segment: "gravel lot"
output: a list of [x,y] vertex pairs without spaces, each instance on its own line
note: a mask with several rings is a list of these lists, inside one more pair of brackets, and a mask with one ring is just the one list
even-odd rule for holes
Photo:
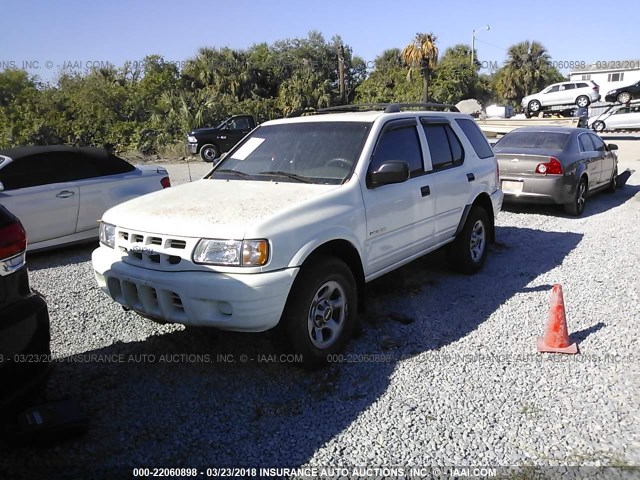
[[[560,208],[520,207],[502,212],[498,219],[497,242],[483,271],[472,278],[452,273],[441,253],[432,254],[369,285],[363,334],[353,341],[342,362],[315,373],[304,372],[276,357],[266,334],[249,335],[157,324],[122,309],[98,290],[89,263],[93,244],[28,256],[32,286],[47,297],[52,323],[52,351],[58,360],[47,393],[52,399],[68,394],[78,399],[91,424],[86,436],[39,449],[1,445],[0,478],[36,478],[33,474],[77,468],[84,472],[105,472],[104,467],[204,466],[359,466],[482,465],[487,466],[640,465],[640,283],[637,279],[640,255],[640,173],[636,172],[615,195],[601,194],[589,200],[583,218],[566,217]],[[550,290],[553,283],[563,284],[569,331],[581,347],[579,356],[537,355],[534,342],[543,332],[548,313]],[[619,141],[620,170],[640,170],[640,141]],[[189,179],[185,165],[168,164],[174,185]],[[193,178],[206,174],[209,166],[197,160],[190,165]]]

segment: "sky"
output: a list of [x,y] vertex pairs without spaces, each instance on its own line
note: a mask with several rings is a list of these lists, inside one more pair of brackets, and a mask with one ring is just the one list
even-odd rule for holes
[[304,37],[312,30],[319,30],[327,40],[337,33],[355,54],[370,62],[386,49],[406,46],[417,32],[433,32],[437,37],[440,51],[459,43],[472,44],[472,32],[476,30],[476,55],[485,67],[503,64],[508,46],[524,40],[535,40],[542,43],[563,73],[568,73],[572,66],[604,61],[640,59],[640,34],[634,18],[640,18],[640,2],[636,0],[602,1],[583,0],[579,2],[542,0],[525,2],[510,1],[430,0],[397,2],[369,0],[311,2],[284,0],[253,1],[241,0],[220,2],[199,0],[184,2],[161,0],[107,0],[94,2],[85,0],[4,0],[0,3],[3,20],[0,24],[0,68],[23,68],[47,81],[54,79],[59,69],[66,65],[78,70],[109,63],[119,67],[126,61],[138,61],[151,54],[160,54],[168,61],[180,63],[195,56],[200,47],[227,47],[244,49],[256,43]]

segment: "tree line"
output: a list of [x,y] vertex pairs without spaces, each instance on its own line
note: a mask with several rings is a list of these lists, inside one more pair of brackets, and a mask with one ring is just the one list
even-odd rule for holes
[[394,48],[386,50],[375,59],[372,70],[338,35],[327,41],[318,31],[311,31],[307,37],[256,44],[245,50],[226,48],[200,48],[195,56],[185,61],[181,68],[157,55],[149,55],[140,63],[126,62],[123,66],[92,69],[88,72],[62,71],[53,83],[46,83],[20,69],[7,69],[0,72],[0,148],[28,145],[64,144],[83,146],[106,146],[118,152],[138,151],[144,154],[154,154],[169,146],[182,144],[188,130],[211,124],[233,114],[246,113],[254,115],[259,122],[284,116],[296,110],[365,102],[415,102],[423,100],[454,104],[461,100],[475,98],[485,105],[492,102],[517,106],[521,98],[563,78],[552,64],[550,55],[539,42],[524,41],[508,48],[506,64],[491,74],[479,74],[481,62],[475,56],[471,63],[471,46],[462,44],[447,48],[440,56],[435,35],[418,33],[404,49]]

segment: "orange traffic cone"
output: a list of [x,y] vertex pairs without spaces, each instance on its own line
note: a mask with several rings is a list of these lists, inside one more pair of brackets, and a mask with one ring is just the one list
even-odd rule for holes
[[537,348],[538,352],[548,352],[574,354],[578,353],[578,348],[576,343],[570,344],[569,340],[562,289],[560,283],[553,286],[551,297],[551,303],[548,320],[544,337],[537,337]]

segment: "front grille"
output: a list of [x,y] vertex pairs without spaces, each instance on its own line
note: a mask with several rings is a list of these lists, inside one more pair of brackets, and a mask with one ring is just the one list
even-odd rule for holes
[[139,266],[147,266],[155,268],[177,269],[183,260],[190,261],[190,256],[189,241],[194,242],[198,240],[176,238],[172,236],[166,236],[155,234],[148,234],[124,230],[120,229],[117,238],[117,247],[124,255],[123,260],[127,263]]
[[179,294],[173,291],[168,290],[158,289],[148,285],[139,284],[132,281],[120,279],[115,277],[109,277],[107,283],[110,295],[118,302],[131,309],[150,316],[175,321],[182,321],[187,319],[186,312]]

